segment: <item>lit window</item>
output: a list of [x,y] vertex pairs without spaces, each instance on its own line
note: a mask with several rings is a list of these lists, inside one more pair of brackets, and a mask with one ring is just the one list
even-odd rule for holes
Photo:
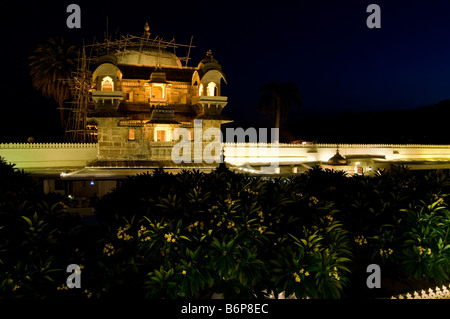
[[157,130],[157,141],[166,141],[166,131],[164,130]]
[[103,78],[101,86],[103,88],[100,90],[105,91],[114,91],[114,87],[112,78],[108,76],[107,76]]
[[358,161],[355,166],[355,173],[359,175],[362,175],[363,173],[363,168]]
[[202,96],[203,94],[203,84],[200,84],[199,89],[199,96]]
[[216,96],[217,94],[217,87],[215,83],[214,82],[210,82],[207,87],[207,95],[210,96]]
[[135,130],[133,129],[129,129],[128,136],[128,140],[133,141],[135,140]]
[[172,130],[169,124],[157,124],[154,130],[154,141],[157,141],[166,142],[171,140]]
[[153,86],[151,90],[151,98],[154,99],[159,99],[164,98],[163,92],[163,88],[159,86]]

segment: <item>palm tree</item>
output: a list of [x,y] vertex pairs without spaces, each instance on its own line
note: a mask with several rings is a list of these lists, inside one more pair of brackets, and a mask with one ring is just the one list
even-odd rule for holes
[[300,93],[296,84],[292,82],[279,83],[275,82],[271,82],[262,86],[260,90],[261,96],[258,105],[258,109],[263,113],[268,113],[273,121],[275,128],[280,128],[280,124],[287,121],[289,111],[293,106],[300,107],[301,105]]
[[52,37],[45,43],[38,45],[33,55],[29,57],[30,74],[32,78],[32,86],[41,91],[44,97],[51,97],[58,103],[60,111],[61,125],[64,130],[65,122],[64,103],[70,96],[70,89],[67,81],[77,66],[78,55],[76,47],[70,44],[67,40],[62,37]]

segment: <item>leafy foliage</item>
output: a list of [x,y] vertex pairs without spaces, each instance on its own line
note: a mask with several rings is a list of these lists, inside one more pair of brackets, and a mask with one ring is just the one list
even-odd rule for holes
[[[114,256],[106,254],[101,261],[107,268],[112,277],[108,281],[119,278],[125,273],[134,269],[136,276],[146,275],[147,297],[182,298],[201,298],[210,296],[215,292],[223,293],[227,298],[248,298],[263,297],[265,293],[287,291],[300,297],[337,298],[341,296],[349,270],[345,265],[350,262],[351,253],[349,237],[341,224],[331,216],[336,212],[332,202],[320,202],[314,197],[292,195],[295,184],[282,179],[270,180],[225,172],[202,174],[196,171],[184,171],[174,176],[158,171],[152,175],[136,176],[121,183],[110,196],[105,196],[98,206],[102,209],[98,217],[119,229],[116,235],[109,237],[103,244],[115,247]],[[120,196],[127,197],[133,209],[106,215],[109,208],[120,207]],[[293,274],[301,269],[290,264],[305,266],[310,277],[299,284]],[[115,258],[125,261],[138,256],[137,267],[132,269],[133,263],[125,262],[124,268],[115,269],[119,262]],[[132,223],[120,223],[131,217]],[[304,240],[310,240],[306,246],[302,247]],[[284,268],[280,274],[280,263]]]
[[44,195],[39,189],[38,185],[29,176],[0,159],[0,292],[0,296],[6,298],[15,298],[42,299],[54,297],[57,291],[55,283],[65,283],[66,274],[65,269],[70,263],[82,263],[82,255],[77,252],[83,233],[82,229],[83,225],[78,217],[70,215],[66,210],[60,198],[53,195]]
[[[215,293],[223,293],[226,298],[263,298],[283,292],[298,298],[340,298],[370,295],[358,278],[367,277],[366,266],[377,262],[383,269],[383,286],[389,280],[407,286],[448,281],[450,272],[450,214],[446,201],[450,186],[448,174],[440,172],[413,172],[402,167],[380,172],[375,177],[349,176],[344,173],[314,168],[304,174],[288,178],[264,178],[217,170],[209,174],[192,171],[183,171],[175,176],[158,169],[152,173],[134,176],[120,182],[114,190],[99,200],[96,206],[98,225],[89,225],[80,218],[69,214],[62,203],[55,198],[43,195],[25,174],[0,161],[0,186],[17,184],[9,193],[2,188],[0,195],[0,293],[7,298],[111,298],[209,298]],[[83,264],[83,289],[67,289],[64,285],[67,274],[64,269],[71,263]],[[385,296],[391,293],[388,286],[379,295]]]

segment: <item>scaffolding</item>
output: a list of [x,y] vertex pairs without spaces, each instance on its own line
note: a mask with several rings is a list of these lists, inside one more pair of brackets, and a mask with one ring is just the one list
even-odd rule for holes
[[86,56],[86,49],[84,45],[83,46],[79,53],[78,64],[77,70],[72,75],[68,82],[70,88],[72,100],[66,103],[69,107],[64,110],[68,112],[68,119],[66,123],[65,136],[64,138],[66,142],[77,143],[91,143],[97,141],[97,137],[96,126],[90,125],[87,122],[88,110],[91,103],[90,99],[91,81],[92,74],[89,68],[92,58]]
[[[173,52],[184,64],[183,68],[187,68],[190,58],[191,48],[196,47],[192,45],[192,35],[189,44],[184,44],[176,43],[174,38],[170,41],[165,40],[157,36],[151,38],[148,25],[147,23],[144,28],[144,34],[141,36],[128,35],[115,40],[108,39],[107,34],[104,41],[98,42],[94,40],[92,44],[83,44],[79,52],[78,64],[77,69],[67,81],[71,92],[71,99],[66,105],[65,110],[68,116],[64,138],[66,142],[75,143],[93,143],[97,142],[97,128],[96,123],[88,123],[89,113],[95,109],[92,101],[89,95],[93,88],[92,83],[92,73],[91,66],[96,65],[99,57],[105,54],[123,55],[129,50],[133,50],[141,53],[147,48],[156,48],[160,52],[163,50],[173,50]],[[180,48],[188,51],[185,56],[178,56],[175,51]],[[89,52],[88,56],[85,52]]]

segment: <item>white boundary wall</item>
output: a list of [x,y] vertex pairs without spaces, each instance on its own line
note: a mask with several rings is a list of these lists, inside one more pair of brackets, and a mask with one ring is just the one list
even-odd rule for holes
[[339,147],[339,152],[343,157],[350,156],[366,155],[377,156],[384,156],[386,161],[446,161],[450,161],[450,145],[425,145],[377,144],[284,144],[280,143],[277,148],[274,144],[266,143],[224,143],[224,149],[225,161],[230,163],[239,165],[244,163],[269,162],[273,159],[269,154],[278,154],[279,164],[295,162],[327,162],[336,152]]
[[[450,161],[450,145],[429,145],[373,144],[318,144],[294,144],[246,143],[223,143],[225,161],[231,164],[239,165],[243,164],[268,163],[278,162],[280,165],[292,163],[325,162],[335,154],[338,146],[340,154],[344,157],[354,155],[384,156],[387,161]],[[5,143],[0,145],[0,157],[5,158],[7,162],[15,163],[17,168],[44,168],[67,167],[83,167],[90,162],[97,159],[98,149],[98,144],[94,143]]]
[[73,167],[83,167],[97,158],[98,148],[98,144],[94,143],[7,143],[5,144],[0,144],[0,157],[2,157],[8,162],[15,163],[17,168],[25,169],[40,168]]

